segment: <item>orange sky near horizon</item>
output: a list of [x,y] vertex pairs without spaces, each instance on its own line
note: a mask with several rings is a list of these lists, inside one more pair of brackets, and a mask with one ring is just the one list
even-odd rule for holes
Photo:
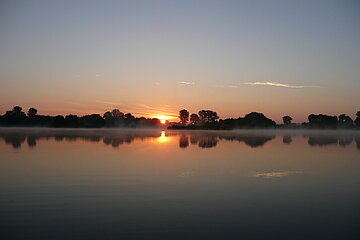
[[[356,104],[349,102],[345,99],[339,101],[335,98],[331,105],[325,106],[321,103],[326,101],[326,95],[322,101],[311,103],[311,97],[303,100],[296,99],[296,95],[292,97],[287,93],[288,89],[276,89],[281,93],[277,99],[273,98],[269,92],[270,97],[263,96],[263,98],[245,101],[240,99],[236,100],[235,92],[229,92],[221,98],[231,98],[225,102],[216,103],[213,99],[211,104],[206,104],[206,97],[200,99],[192,104],[187,101],[187,104],[176,103],[176,99],[172,101],[175,105],[164,104],[161,100],[155,105],[140,103],[122,103],[116,99],[79,101],[79,102],[70,101],[61,103],[60,98],[50,99],[46,101],[42,101],[42,99],[36,100],[36,98],[30,99],[29,102],[34,102],[34,104],[30,104],[26,101],[17,101],[14,99],[15,104],[9,103],[2,105],[6,102],[1,100],[0,114],[4,114],[8,110],[12,109],[13,106],[18,105],[23,107],[23,111],[27,111],[29,107],[34,107],[38,109],[38,114],[49,115],[66,115],[70,114],[83,115],[97,113],[102,115],[105,112],[116,108],[125,113],[129,112],[138,117],[157,118],[164,115],[170,121],[178,121],[178,112],[182,109],[187,109],[190,113],[198,113],[199,110],[205,109],[216,111],[221,119],[243,117],[244,115],[253,111],[264,113],[268,117],[274,120],[278,123],[282,123],[282,117],[286,115],[292,116],[295,122],[302,122],[307,121],[307,116],[312,113],[319,114],[338,115],[345,113],[354,119],[356,111],[360,110],[355,108]],[[245,92],[260,90],[247,86]],[[265,89],[269,87],[264,87],[262,94],[265,94],[265,90],[270,91],[275,91],[272,89]],[[296,89],[291,91],[300,91]],[[298,107],[293,108],[294,105]],[[336,108],[332,106],[339,106]]]

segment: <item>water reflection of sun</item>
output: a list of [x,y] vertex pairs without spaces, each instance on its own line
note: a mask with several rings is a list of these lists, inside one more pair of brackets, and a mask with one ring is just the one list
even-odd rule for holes
[[161,131],[161,135],[157,138],[157,141],[161,143],[165,143],[169,141],[170,139],[170,137],[166,136],[165,131]]

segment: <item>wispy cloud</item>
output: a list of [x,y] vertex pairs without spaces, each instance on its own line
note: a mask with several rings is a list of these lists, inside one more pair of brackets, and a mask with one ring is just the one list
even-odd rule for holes
[[[85,104],[77,102],[72,102],[74,101],[67,102],[67,104],[82,107],[81,113],[87,113],[85,114],[94,113],[99,113],[103,112],[107,109],[112,108],[119,108],[123,112],[127,113],[129,112],[137,116],[142,116],[151,118],[155,116],[162,115],[168,116],[172,118],[177,118],[178,116],[176,107],[167,104],[163,105],[148,105],[144,103],[122,103],[110,100],[103,100],[97,99],[99,100],[94,100],[94,105]],[[67,113],[69,112],[78,113],[80,109],[65,108],[67,109],[58,109]],[[97,110],[89,110],[88,107],[91,107]],[[44,110],[52,111],[52,109],[46,109]]]
[[95,100],[96,103],[99,103],[109,105],[115,105],[119,106],[120,105],[124,105],[122,104],[117,102],[107,101],[99,100]]
[[263,172],[256,172],[252,174],[253,177],[266,178],[274,178],[287,177],[291,175],[296,175],[303,174],[303,172],[302,171],[298,171],[280,170],[273,170],[275,171]]
[[154,110],[159,110],[157,109],[162,108],[157,106],[152,106],[142,103],[136,103],[132,105],[136,106],[134,107],[138,107],[143,109]]
[[264,82],[244,82],[243,84],[247,85],[256,86],[273,86],[278,87],[293,88],[297,89],[304,88],[317,88],[320,86],[313,86],[297,85],[293,85],[285,83],[273,82],[266,81]]
[[185,172],[180,172],[178,175],[179,178],[189,178],[194,176],[196,174],[192,171],[183,171]]
[[130,111],[133,113],[141,116],[152,117],[156,114],[160,115],[164,115],[176,118],[178,116],[174,107],[169,105],[165,105],[153,106],[142,103],[135,103],[133,104],[129,104],[128,106]]
[[195,85],[195,82],[191,82],[181,81],[177,83],[181,84],[190,85]]

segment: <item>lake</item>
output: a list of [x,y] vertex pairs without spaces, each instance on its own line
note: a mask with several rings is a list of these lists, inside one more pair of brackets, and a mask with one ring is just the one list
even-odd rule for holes
[[54,129],[2,128],[0,134],[0,239],[242,239],[360,239],[360,131],[286,131],[276,130],[199,131],[137,130],[103,129],[94,130],[72,129]]

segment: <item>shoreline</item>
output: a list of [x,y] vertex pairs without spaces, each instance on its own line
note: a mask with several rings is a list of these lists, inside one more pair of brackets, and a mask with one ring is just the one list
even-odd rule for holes
[[227,129],[169,129],[165,127],[163,128],[104,128],[106,127],[100,128],[67,128],[45,127],[28,127],[18,126],[20,127],[12,126],[0,126],[0,131],[22,130],[29,131],[27,130],[46,131],[75,131],[84,132],[88,131],[101,132],[126,131],[136,132],[141,131],[156,131],[179,132],[238,132],[269,132],[267,133],[276,132],[294,132],[292,133],[301,132],[335,132],[342,133],[340,132],[346,133],[353,132],[360,133],[360,129],[318,129],[312,128],[314,129],[304,128],[291,129],[279,128],[249,128]]

